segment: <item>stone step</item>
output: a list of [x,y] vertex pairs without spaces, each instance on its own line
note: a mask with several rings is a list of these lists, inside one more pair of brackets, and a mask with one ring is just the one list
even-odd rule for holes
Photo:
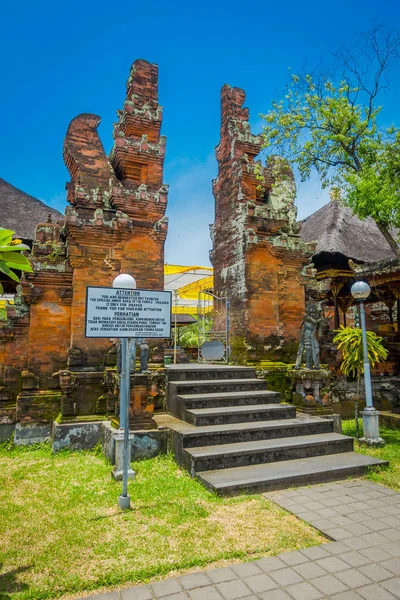
[[177,398],[182,407],[187,409],[198,408],[206,408],[236,406],[245,406],[259,404],[280,403],[280,393],[266,390],[252,390],[254,391],[232,392],[196,394],[180,394]]
[[266,382],[263,380],[255,378],[243,378],[241,379],[220,379],[199,381],[194,380],[170,382],[169,386],[176,395],[186,394],[218,393],[223,392],[249,391],[260,390],[266,391]]
[[297,459],[271,463],[197,472],[196,477],[209,489],[223,495],[232,495],[241,491],[246,490],[257,492],[285,488],[292,486],[305,485],[363,475],[369,467],[387,465],[389,462],[353,452],[347,452],[338,454]]
[[196,426],[202,426],[240,423],[282,419],[296,418],[296,408],[293,406],[278,404],[267,404],[265,405],[254,405],[207,408],[197,408],[184,411],[183,420]]
[[183,452],[183,464],[192,475],[199,471],[205,471],[290,460],[353,451],[353,438],[334,433],[323,433],[325,434],[307,435],[294,437],[234,443],[229,444],[187,448]]
[[231,379],[255,378],[255,370],[251,367],[242,367],[219,365],[189,364],[191,365],[174,365],[166,366],[167,373],[169,382],[192,380]]
[[269,421],[262,421],[254,422],[197,427],[187,426],[187,429],[182,429],[179,434],[183,448],[206,446],[263,440],[333,432],[333,421],[329,419],[322,419],[310,417],[288,419]]

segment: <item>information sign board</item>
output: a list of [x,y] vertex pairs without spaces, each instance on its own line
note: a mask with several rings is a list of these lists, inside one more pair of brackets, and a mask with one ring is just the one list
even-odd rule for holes
[[167,291],[162,292],[146,290],[119,288],[95,287],[87,286],[86,305],[85,336],[92,338],[171,338],[171,292]]

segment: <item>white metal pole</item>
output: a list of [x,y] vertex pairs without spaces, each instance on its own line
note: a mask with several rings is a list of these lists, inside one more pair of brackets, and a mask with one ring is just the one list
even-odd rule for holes
[[[119,507],[124,510],[130,508],[130,497],[128,493],[128,473],[131,455],[131,451],[129,441],[129,413],[130,391],[130,352],[131,340],[127,338],[120,338],[121,352],[121,364],[120,387],[120,428],[123,428],[124,433],[123,444],[123,478],[122,493],[118,499]],[[113,288],[136,289],[136,282],[134,278],[127,274],[120,274],[113,280]]]
[[360,310],[361,324],[363,347],[363,352],[364,374],[364,380],[366,399],[366,405],[367,409],[372,409],[373,407],[371,378],[369,358],[368,353],[368,349],[366,331],[366,324],[364,304],[363,301],[360,301]]

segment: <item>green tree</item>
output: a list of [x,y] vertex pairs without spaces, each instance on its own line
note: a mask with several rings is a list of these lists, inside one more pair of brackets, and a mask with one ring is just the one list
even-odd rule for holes
[[[21,240],[13,239],[14,231],[3,228],[0,227],[0,272],[16,282],[20,282],[20,277],[13,270],[28,272],[32,272],[33,270],[27,257],[21,252],[30,250],[27,245],[21,243]],[[3,288],[0,282],[0,293],[3,293]]]
[[382,129],[378,128],[378,116],[382,108],[376,100],[388,86],[388,74],[400,61],[400,33],[376,24],[369,32],[361,36],[361,41],[356,48],[350,50],[342,47],[336,55],[336,67],[329,73],[320,68],[312,73],[292,74],[283,98],[272,103],[272,107],[263,117],[265,124],[263,132],[266,154],[278,154],[286,158],[298,167],[302,182],[309,178],[313,169],[317,172],[324,187],[332,186],[360,218],[371,216],[395,253],[400,256],[399,247],[393,235],[393,228],[400,228],[400,130],[392,126]]

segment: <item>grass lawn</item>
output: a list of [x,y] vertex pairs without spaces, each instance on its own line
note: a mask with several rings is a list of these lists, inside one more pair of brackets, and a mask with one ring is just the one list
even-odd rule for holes
[[[355,441],[355,450],[360,453],[370,455],[382,459],[390,461],[389,467],[377,469],[371,469],[367,478],[377,483],[381,483],[390,487],[396,490],[400,490],[400,429],[396,429],[380,428],[380,434],[386,443],[384,447],[380,448],[372,448],[359,444]],[[355,437],[355,420],[342,421],[343,434]],[[360,419],[360,436],[362,436],[362,419]]]
[[123,513],[117,508],[117,498],[121,491],[121,484],[110,478],[110,466],[99,452],[51,454],[50,447],[8,448],[5,444],[0,450],[0,599],[26,600],[56,598],[61,596],[129,582],[133,584],[200,566],[225,563],[236,559],[250,559],[322,543],[325,539],[309,526],[257,494],[227,499],[216,497],[179,469],[171,457],[162,457],[135,463],[136,479],[128,485],[134,510]]

